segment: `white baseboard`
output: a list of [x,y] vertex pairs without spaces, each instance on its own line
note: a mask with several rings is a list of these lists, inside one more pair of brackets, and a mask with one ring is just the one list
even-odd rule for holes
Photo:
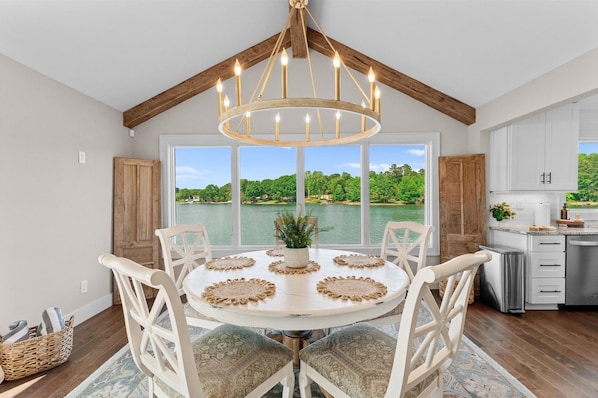
[[75,310],[74,312],[65,316],[65,319],[69,319],[71,315],[74,315],[75,326],[87,320],[105,310],[113,305],[113,294],[109,294],[95,301]]

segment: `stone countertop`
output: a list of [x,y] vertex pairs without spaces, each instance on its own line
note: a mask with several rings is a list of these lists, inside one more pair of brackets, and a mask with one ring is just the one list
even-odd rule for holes
[[496,225],[488,227],[492,230],[502,231],[520,234],[529,235],[598,235],[598,227],[586,227],[582,228],[578,227],[564,227],[560,226],[555,228],[557,229],[550,231],[530,231],[528,225]]

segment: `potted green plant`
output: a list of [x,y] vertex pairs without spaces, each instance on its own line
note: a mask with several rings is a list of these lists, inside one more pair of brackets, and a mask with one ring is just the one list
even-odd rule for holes
[[292,268],[299,268],[307,266],[309,261],[309,248],[312,244],[312,240],[317,228],[316,219],[309,214],[304,214],[301,209],[296,215],[286,209],[280,212],[274,223],[277,240],[284,242],[285,246],[284,254],[285,258],[285,266]]
[[510,207],[510,205],[506,202],[502,202],[490,206],[489,210],[493,218],[500,222],[500,221],[504,221],[515,218],[516,213]]

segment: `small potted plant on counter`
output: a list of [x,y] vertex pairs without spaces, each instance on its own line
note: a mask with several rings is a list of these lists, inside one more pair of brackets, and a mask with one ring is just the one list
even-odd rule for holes
[[503,202],[491,205],[489,210],[493,218],[499,222],[515,218],[516,212],[511,209],[509,204],[503,201]]

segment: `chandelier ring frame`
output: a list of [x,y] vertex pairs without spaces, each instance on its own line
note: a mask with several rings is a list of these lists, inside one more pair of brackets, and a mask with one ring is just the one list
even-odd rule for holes
[[[218,121],[218,128],[221,133],[229,138],[251,144],[285,146],[315,146],[344,144],[359,141],[372,136],[379,132],[381,128],[380,117],[379,113],[361,105],[346,101],[321,98],[280,98],[278,99],[263,100],[240,105],[223,112]],[[276,110],[291,109],[293,108],[302,109],[326,109],[352,113],[362,117],[369,121],[373,126],[358,133],[352,133],[341,138],[318,139],[307,141],[293,141],[281,139],[277,141],[273,139],[261,138],[262,134],[252,135],[235,131],[228,126],[233,119],[246,117],[247,113],[266,111],[271,112]]]

